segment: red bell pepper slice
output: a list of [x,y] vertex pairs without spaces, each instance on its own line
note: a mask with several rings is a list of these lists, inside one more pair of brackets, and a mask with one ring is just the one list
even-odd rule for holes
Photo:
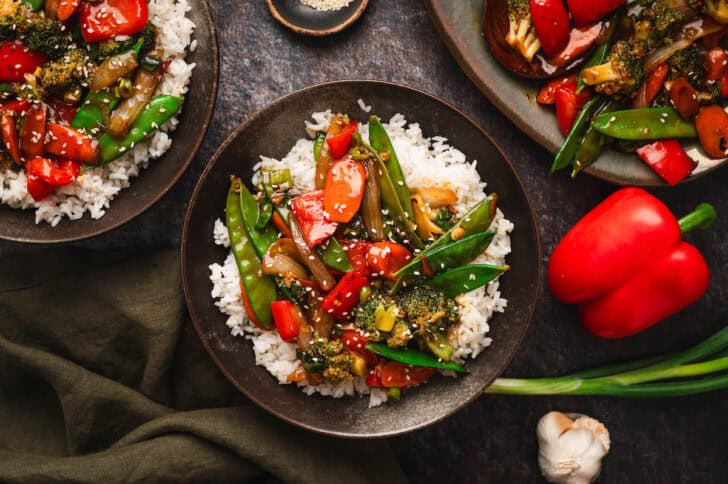
[[75,117],[78,110],[77,106],[67,104],[61,99],[53,97],[46,102],[50,108],[48,119],[57,123],[70,125]]
[[556,66],[561,66],[573,61],[590,49],[600,34],[603,27],[602,22],[571,29],[567,45],[559,52],[548,60],[549,64]]
[[419,367],[413,366],[393,361],[388,361],[381,365],[380,369],[382,386],[386,388],[396,387],[399,388],[418,385],[428,381],[435,373],[435,368]]
[[350,271],[343,276],[336,285],[324,298],[322,302],[322,309],[336,319],[343,320],[348,318],[354,308],[359,302],[359,295],[362,289],[369,284],[368,279],[356,271]]
[[23,123],[19,133],[21,150],[27,159],[42,156],[45,151],[45,142],[47,115],[47,108],[45,104],[41,103],[37,103],[30,107],[23,119]]
[[720,105],[712,105],[700,108],[695,120],[695,125],[700,142],[704,150],[711,158],[718,159],[728,156],[728,115]]
[[333,235],[338,227],[338,223],[330,220],[328,214],[324,208],[324,190],[317,190],[300,195],[292,200],[291,207],[295,214],[307,243],[310,247],[314,247]]
[[26,175],[27,177],[27,191],[36,202],[39,202],[43,200],[49,195],[51,194],[54,189],[53,187],[34,176],[30,175]]
[[367,257],[372,246],[372,242],[362,241],[346,241],[344,240],[339,242],[345,251],[354,270],[366,277],[370,277],[372,274],[372,270],[367,261]]
[[673,82],[670,91],[671,99],[681,117],[686,120],[691,120],[697,113],[700,107],[696,97],[696,93],[694,88],[690,84],[686,78],[680,77]]
[[537,102],[540,104],[554,104],[556,92],[561,86],[571,82],[577,83],[577,75],[573,73],[572,75],[564,77],[553,79],[547,82],[539,91],[537,95]]
[[635,98],[633,106],[635,108],[645,108],[649,107],[652,101],[662,89],[670,69],[668,63],[662,63],[650,73],[648,77],[641,86]]
[[341,342],[346,348],[363,357],[369,367],[376,365],[379,361],[376,355],[366,348],[368,342],[368,338],[356,330],[344,330],[340,338]]
[[720,97],[723,99],[728,98],[728,71],[722,75],[719,81],[720,89]]
[[395,273],[410,262],[413,257],[410,251],[405,247],[399,244],[385,241],[373,243],[367,257],[368,265],[373,269],[374,273],[379,275],[389,280],[397,280]]
[[326,140],[331,155],[333,159],[340,158],[347,154],[350,149],[354,131],[355,133],[358,128],[358,121],[352,121],[343,127],[340,133],[336,135],[328,136]]
[[2,138],[5,149],[15,164],[20,165],[22,164],[22,160],[20,151],[15,119],[13,115],[6,111],[4,111],[0,116],[0,129],[2,132]]
[[350,221],[359,210],[364,193],[367,175],[362,163],[347,157],[335,161],[329,168],[325,182],[324,197],[324,208],[332,221],[346,223]]
[[83,2],[80,8],[79,18],[82,35],[86,43],[106,41],[121,35],[132,35],[140,31],[147,24],[149,17],[147,0],[103,0],[95,3]]
[[707,72],[705,76],[705,81],[709,83],[719,81],[728,68],[728,54],[726,54],[725,50],[719,47],[715,47],[710,50],[707,55]]
[[549,262],[547,279],[550,290],[557,299],[565,303],[581,305],[580,316],[582,325],[598,336],[615,338],[636,333],[694,302],[707,288],[708,270],[705,261],[697,250],[689,250],[681,240],[681,229],[686,231],[711,221],[715,216],[715,209],[706,210],[703,205],[690,220],[695,224],[679,223],[667,207],[654,196],[639,188],[624,188],[614,193],[588,213],[565,235],[552,254]]
[[290,342],[296,340],[301,325],[303,321],[303,317],[298,307],[289,300],[281,300],[271,303],[271,309],[273,318],[280,337],[283,341]]
[[64,186],[70,184],[77,178],[80,173],[80,164],[69,160],[63,160],[55,162],[43,157],[36,157],[26,163],[25,167],[27,175],[43,182],[54,188]]
[[382,384],[380,370],[377,368],[372,368],[369,370],[369,374],[365,380],[365,384],[369,387],[373,387],[377,388],[382,387]]
[[83,132],[70,127],[55,123],[47,123],[46,152],[75,161],[90,164],[97,164],[99,160],[99,154],[98,141],[91,136]]
[[568,135],[578,115],[579,111],[594,94],[590,88],[585,89],[576,95],[577,83],[575,82],[568,82],[562,85],[557,89],[555,95],[556,113],[560,129],[565,137]]
[[664,180],[671,185],[675,185],[689,175],[694,169],[696,164],[686,153],[678,141],[674,140],[659,140],[641,147],[636,150],[637,155]]
[[5,41],[0,44],[0,82],[23,82],[25,79],[25,74],[33,73],[36,69],[44,64],[48,59],[44,54],[27,49],[21,41],[17,40],[13,41]]
[[575,24],[580,25],[591,23],[604,17],[626,3],[626,0],[567,0],[568,7]]
[[28,100],[24,99],[13,99],[15,100],[6,101],[0,105],[0,111],[9,112],[15,115],[21,116],[25,114],[29,108],[31,104]]
[[73,16],[80,5],[82,0],[60,0],[58,6],[56,14],[58,20],[64,22],[69,19]]
[[541,43],[542,48],[547,57],[554,56],[567,45],[570,35],[570,23],[568,14],[562,0],[530,0],[529,4],[532,21],[537,35]]

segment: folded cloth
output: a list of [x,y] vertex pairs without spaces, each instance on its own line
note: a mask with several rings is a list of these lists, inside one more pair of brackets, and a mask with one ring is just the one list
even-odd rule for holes
[[144,255],[62,248],[37,253],[0,258],[0,482],[230,482],[273,482],[279,480],[297,482],[402,482],[406,480],[387,442],[338,440],[310,433],[281,422],[245,399],[228,383],[207,356],[192,329],[184,304],[179,274],[178,252],[167,250]]

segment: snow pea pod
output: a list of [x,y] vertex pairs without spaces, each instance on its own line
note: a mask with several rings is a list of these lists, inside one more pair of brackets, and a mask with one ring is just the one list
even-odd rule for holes
[[377,343],[368,343],[365,348],[376,354],[394,361],[414,366],[424,367],[428,367],[464,373],[468,371],[463,367],[453,362],[440,361],[432,356],[417,350],[409,348],[391,348],[385,344]]
[[257,219],[255,223],[255,229],[261,230],[265,228],[268,224],[272,216],[273,210],[273,205],[271,201],[266,198],[259,203],[259,208],[258,215]]
[[112,111],[121,99],[107,90],[95,93],[89,93],[77,112],[72,122],[71,126],[76,129],[82,129],[88,132],[92,132],[101,128],[108,122]]
[[327,266],[340,272],[349,272],[353,270],[352,266],[348,257],[342,246],[340,244],[335,238],[330,238],[325,245],[319,252],[321,259]]
[[[467,264],[485,251],[496,234],[492,230],[471,235],[437,248],[431,251],[424,252],[415,257],[411,263],[396,272],[399,279],[392,291],[396,291],[400,285],[408,285],[441,272]],[[423,267],[423,260],[426,260],[427,267]],[[427,272],[432,272],[428,277]]]
[[43,5],[44,4],[44,0],[23,0],[26,4],[30,6],[31,10],[36,11],[40,9]]
[[573,125],[572,128],[561,147],[555,156],[551,169],[551,174],[567,167],[571,164],[579,148],[582,139],[585,133],[592,125],[592,117],[599,107],[604,98],[601,96],[595,96],[586,103],[580,112]]
[[166,122],[177,114],[183,103],[183,98],[169,95],[161,95],[153,98],[142,113],[135,121],[125,137],[117,139],[106,133],[99,138],[99,146],[101,153],[101,165],[106,164],[122,155],[127,151],[133,148],[135,144],[140,142]]
[[[596,130],[591,124],[584,135],[580,145],[572,162],[572,172],[571,177],[573,178],[582,170],[593,163],[599,156],[609,141],[608,137]],[[613,100],[609,100],[599,108],[596,115],[612,112],[618,108],[619,102]]]
[[386,165],[377,151],[363,141],[359,133],[354,133],[354,137],[357,142],[357,146],[363,148],[371,157],[374,161],[375,171],[374,175],[378,178],[380,184],[382,204],[397,227],[405,236],[409,244],[418,249],[424,249],[424,244],[415,231],[412,221],[408,216],[400,201],[394,184],[387,170]]
[[424,282],[424,284],[437,290],[449,296],[454,297],[468,292],[474,290],[487,284],[503,273],[510,269],[508,265],[498,266],[484,264],[473,264],[455,268],[444,272]]
[[679,138],[693,138],[698,136],[693,122],[684,121],[673,107],[659,107],[657,108],[631,109],[601,114],[595,118],[593,125],[596,130],[610,137],[625,140],[649,140]]
[[406,183],[403,171],[398,159],[390,138],[380,120],[377,116],[371,116],[369,120],[369,140],[372,147],[379,153],[387,153],[388,157],[385,163],[386,168],[392,181],[401,205],[407,214],[409,220],[414,220],[414,215],[408,187]]
[[262,327],[267,329],[271,328],[272,315],[270,306],[277,298],[276,287],[272,279],[262,274],[260,261],[246,228],[239,193],[242,184],[239,178],[233,178],[226,202],[226,224],[228,228],[231,249],[233,253],[249,303],[250,308]]
[[486,231],[490,226],[495,216],[496,212],[498,198],[497,194],[493,193],[476,204],[467,212],[446,232],[428,246],[424,253],[427,254],[440,247],[453,241],[453,234],[456,230],[461,229],[465,232],[461,236],[467,236]]
[[322,150],[326,137],[326,133],[320,131],[317,135],[314,142],[313,148],[314,160],[318,160]]
[[278,232],[273,226],[265,226],[261,229],[256,229],[256,225],[259,215],[259,208],[256,200],[244,184],[240,182],[239,187],[239,201],[246,229],[255,250],[261,260],[270,246],[278,240]]

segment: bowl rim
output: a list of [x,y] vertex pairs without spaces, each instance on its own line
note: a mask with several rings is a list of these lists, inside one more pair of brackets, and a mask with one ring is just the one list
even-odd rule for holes
[[[430,93],[401,83],[371,79],[348,79],[319,83],[296,90],[279,98],[259,109],[242,122],[225,140],[210,158],[198,180],[188,204],[181,236],[180,265],[183,289],[186,303],[194,329],[207,353],[226,378],[246,397],[269,413],[290,424],[321,435],[350,439],[371,439],[392,437],[409,433],[430,426],[455,414],[481,396],[492,381],[505,371],[522,345],[533,321],[541,292],[542,260],[542,246],[540,232],[535,210],[521,177],[513,164],[493,138],[468,115],[450,103]],[[535,283],[528,310],[526,323],[516,343],[496,373],[492,380],[484,383],[481,391],[464,400],[444,415],[428,419],[404,429],[374,433],[359,433],[334,431],[301,422],[269,406],[266,401],[255,397],[246,387],[238,382],[222,363],[214,351],[199,322],[202,318],[196,311],[192,303],[192,292],[187,268],[188,242],[191,215],[209,175],[222,155],[241,133],[266,112],[301,94],[327,87],[348,84],[360,84],[407,90],[441,104],[463,118],[475,128],[490,142],[512,173],[516,183],[523,193],[528,209],[530,223],[534,230],[537,261],[535,272]]]
[[289,29],[298,34],[316,37],[321,37],[334,34],[344,30],[356,21],[364,12],[368,6],[369,0],[360,0],[354,12],[348,17],[334,27],[326,29],[310,29],[293,23],[279,11],[272,0],[266,0],[269,9],[271,14],[276,20]]
[[[440,0],[423,0],[425,8],[439,36],[452,57],[469,80],[501,114],[505,116],[510,123],[551,154],[555,154],[560,147],[552,143],[540,130],[530,124],[486,83],[479,78],[471,64],[459,49],[455,40],[442,19],[437,13],[438,9],[436,5],[441,3]],[[670,188],[668,184],[660,179],[656,179],[652,182],[643,182],[635,183],[605,171],[596,170],[591,166],[584,169],[584,173],[595,179],[618,186],[638,186],[644,188]],[[680,181],[677,186],[693,182],[714,171],[728,164],[728,159],[721,163],[707,168]],[[482,15],[478,19],[478,24],[482,30]]]
[[[219,85],[219,48],[216,28],[210,6],[209,0],[200,0],[206,25],[210,32],[212,53],[212,77],[211,88],[207,99],[208,111],[202,121],[197,139],[175,173],[156,193],[149,201],[127,216],[107,226],[81,234],[63,237],[56,237],[45,239],[7,236],[0,233],[0,240],[36,245],[48,245],[75,242],[92,238],[113,231],[139,217],[153,206],[176,185],[179,180],[187,171],[198,152],[206,137],[215,109]],[[74,220],[67,220],[63,223],[74,223]],[[174,144],[174,135],[171,140]],[[110,206],[114,206],[112,200]],[[144,175],[143,170],[140,176]]]

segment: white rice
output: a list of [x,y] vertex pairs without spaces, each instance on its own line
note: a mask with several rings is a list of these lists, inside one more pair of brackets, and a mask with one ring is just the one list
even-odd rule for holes
[[[403,115],[396,114],[385,126],[395,148],[410,188],[438,186],[452,188],[458,195],[457,211],[461,214],[486,196],[485,186],[476,169],[476,161],[468,162],[464,154],[446,143],[447,139],[440,137],[424,138],[418,123],[408,124]],[[241,299],[238,269],[230,252],[224,262],[210,265],[210,279],[213,285],[212,295],[219,310],[228,316],[227,323],[233,335],[244,337],[252,341],[257,364],[263,366],[282,384],[286,384],[288,375],[299,366],[295,353],[295,344],[283,342],[275,331],[267,332],[261,331],[248,320]],[[451,339],[454,349],[453,360],[462,363],[468,358],[474,358],[491,344],[488,321],[495,312],[503,312],[508,304],[499,291],[499,281],[495,280],[485,286],[458,297],[461,321]],[[256,168],[273,169],[289,168],[295,184],[305,189],[313,189],[315,166],[312,153],[313,141],[309,139],[299,139],[288,154],[280,160],[264,156]],[[336,398],[357,393],[370,395],[369,407],[375,406],[387,401],[386,393],[380,389],[367,387],[360,377],[350,382],[325,383],[315,387],[302,382],[299,386],[306,394],[318,393]],[[510,252],[510,233],[514,226],[498,209],[491,228],[497,232],[492,244],[474,263],[505,264],[505,258]],[[313,113],[312,122],[306,121],[306,129],[310,135],[327,128],[332,112]],[[214,225],[214,243],[229,248],[227,228],[220,219]],[[368,137],[366,125],[362,125],[359,130],[364,138]]]
[[[0,203],[22,209],[35,209],[35,223],[45,222],[55,226],[66,216],[71,220],[80,219],[87,211],[93,219],[101,218],[109,207],[111,202],[121,190],[128,187],[132,179],[148,166],[150,161],[160,157],[170,148],[172,141],[169,134],[176,128],[178,121],[176,117],[171,119],[148,139],[138,144],[126,154],[105,166],[92,169],[80,176],[74,183],[60,188],[41,202],[34,201],[27,191],[25,171],[16,172],[11,169],[0,170]],[[150,20],[157,28],[159,35],[157,45],[163,49],[165,59],[171,61],[155,95],[164,94],[183,96],[187,91],[194,64],[185,62],[186,51],[191,48],[192,36],[195,25],[185,14],[192,9],[187,0],[150,0],[149,5]]]

